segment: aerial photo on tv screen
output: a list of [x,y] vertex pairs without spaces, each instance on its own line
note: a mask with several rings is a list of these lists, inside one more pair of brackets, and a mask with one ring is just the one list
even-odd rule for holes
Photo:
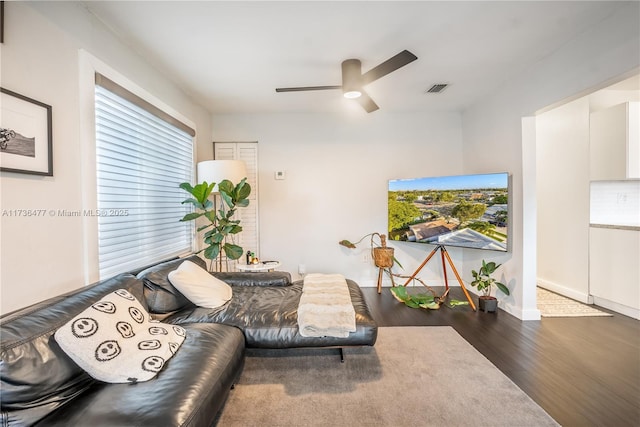
[[390,180],[388,196],[388,233],[391,240],[502,251],[507,251],[508,217],[508,173],[485,174],[419,178]]

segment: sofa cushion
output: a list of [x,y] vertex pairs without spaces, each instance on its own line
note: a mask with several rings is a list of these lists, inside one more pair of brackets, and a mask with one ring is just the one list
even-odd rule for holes
[[245,352],[244,341],[241,331],[233,327],[215,324],[184,325],[187,337],[180,349],[171,360],[169,369],[164,369],[151,381],[135,384],[108,384],[96,382],[84,393],[42,421],[37,425],[69,427],[104,426],[142,426],[183,427],[210,426],[221,408],[233,384],[242,370]]
[[57,342],[67,355],[95,379],[111,383],[133,383],[147,381],[156,376],[178,350],[185,338],[185,330],[181,327],[150,321],[150,317],[136,298],[124,289],[119,289],[97,301],[57,330],[54,336]]
[[232,295],[232,290],[230,286],[221,280],[214,277],[204,269],[190,261],[185,261],[175,270],[169,273],[168,277],[170,282],[184,295],[194,304],[201,307],[214,308],[221,306],[231,299]]
[[179,267],[184,261],[188,260],[195,263],[201,267],[206,268],[206,262],[196,255],[193,255],[188,257],[165,262],[156,265],[146,269],[136,275],[144,282],[144,294],[151,313],[170,313],[181,309],[193,305],[190,301],[171,284],[168,278],[168,274]]
[[143,297],[142,283],[130,274],[122,274],[94,285],[52,298],[3,316],[0,320],[0,336],[1,340],[0,355],[0,389],[3,415],[10,425],[30,425],[84,392],[96,382],[64,353],[53,338],[55,331],[75,316],[107,294],[119,289],[125,289],[141,301]]

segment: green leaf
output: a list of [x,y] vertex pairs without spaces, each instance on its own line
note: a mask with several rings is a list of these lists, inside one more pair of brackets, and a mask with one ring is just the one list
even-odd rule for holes
[[226,256],[230,259],[235,260],[239,258],[243,255],[243,248],[237,245],[227,243],[223,246]]
[[201,213],[195,212],[187,214],[179,221],[181,221],[185,222],[186,221],[190,221],[200,217],[204,214]]
[[218,244],[222,242],[224,239],[224,234],[220,233],[216,233],[212,235],[212,239],[211,239],[214,244]]
[[193,187],[189,185],[184,187],[181,183],[181,188],[186,190],[193,195],[197,201],[204,205],[210,194],[213,188],[213,184],[209,185],[206,181],[197,185]]
[[[340,246],[341,245],[351,249],[355,249],[356,247],[353,243],[348,240],[345,239],[338,242]],[[390,289],[394,289],[396,288],[392,288]]]
[[249,204],[249,199],[239,199],[241,200],[237,200],[235,205],[238,207],[247,207]]
[[411,296],[411,299],[415,302],[419,304],[424,304],[429,303],[434,301],[434,297],[432,295],[424,294],[420,293],[422,294],[418,294]]
[[485,273],[488,275],[492,274],[496,269],[497,268],[495,262],[490,262],[485,265]]
[[218,184],[218,189],[221,194],[225,194],[229,196],[231,196],[234,190],[234,186],[231,182],[231,181],[224,179],[226,180],[224,180]]
[[218,245],[211,245],[204,250],[204,257],[208,259],[213,259],[217,258],[217,257],[220,252],[220,246]]
[[215,211],[206,211],[205,213],[204,211],[204,215],[211,223],[215,223],[216,222],[216,218]]
[[452,307],[464,305],[469,305],[469,302],[467,301],[463,301],[454,299],[450,299],[449,302],[449,307]]
[[232,208],[236,205],[235,204],[232,198],[228,193],[221,191],[220,190],[220,195],[224,203],[231,208]]
[[404,301],[405,305],[411,308],[419,308],[420,306],[417,302],[412,300],[413,299],[408,299],[410,300]]
[[510,292],[508,288],[503,284],[499,282],[495,282],[495,284],[504,294],[509,295],[510,295]]
[[189,203],[193,204],[196,208],[200,209],[204,209],[203,205],[200,202],[193,198],[188,198],[190,199],[186,199],[180,203],[183,203],[181,204]]
[[200,232],[208,228],[212,227],[212,224],[208,224],[208,225],[201,226],[197,228],[197,232]]
[[434,301],[429,302],[420,304],[419,303],[419,307],[429,309],[435,310],[440,308],[440,304]]
[[238,225],[235,225],[230,229],[229,234],[235,234],[240,233],[243,229],[242,227]]
[[249,184],[247,183],[246,182],[246,178],[245,178],[235,187],[234,192],[235,199],[238,201],[242,200],[246,200],[249,196],[251,192],[251,188]]
[[405,286],[396,286],[398,287],[393,287],[389,289],[392,294],[398,301],[403,302],[410,300],[410,298],[408,294]]
[[191,194],[193,194],[193,188],[190,183],[186,182],[179,184],[179,187],[183,189]]
[[404,268],[401,264],[394,255],[393,257],[393,261],[401,268],[404,269]]

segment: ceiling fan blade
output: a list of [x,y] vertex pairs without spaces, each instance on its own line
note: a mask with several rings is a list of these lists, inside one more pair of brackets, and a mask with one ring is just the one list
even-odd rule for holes
[[325,90],[340,89],[343,87],[340,85],[336,85],[332,86],[319,86],[299,87],[277,88],[274,90],[279,93],[282,92],[293,92],[304,91]]
[[403,51],[380,64],[362,75],[363,84],[368,84],[412,62],[416,60],[417,56],[407,50],[403,50]]
[[373,100],[365,91],[361,89],[361,96],[355,99],[360,103],[360,105],[368,112],[366,113],[370,113],[379,109],[379,107]]

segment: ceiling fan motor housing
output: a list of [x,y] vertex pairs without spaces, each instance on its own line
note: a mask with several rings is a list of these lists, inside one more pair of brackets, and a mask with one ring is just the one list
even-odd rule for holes
[[417,56],[407,50],[403,51],[378,65],[368,71],[363,75],[361,69],[361,61],[357,59],[348,59],[342,62],[342,85],[294,87],[276,88],[276,92],[289,92],[310,91],[342,89],[345,98],[357,98],[357,102],[369,113],[378,110],[378,106],[362,87],[404,66],[417,59]]
[[348,59],[342,62],[342,87],[345,97],[350,98],[358,98],[361,94],[362,84],[361,79],[362,75],[361,70],[361,61],[357,59]]

